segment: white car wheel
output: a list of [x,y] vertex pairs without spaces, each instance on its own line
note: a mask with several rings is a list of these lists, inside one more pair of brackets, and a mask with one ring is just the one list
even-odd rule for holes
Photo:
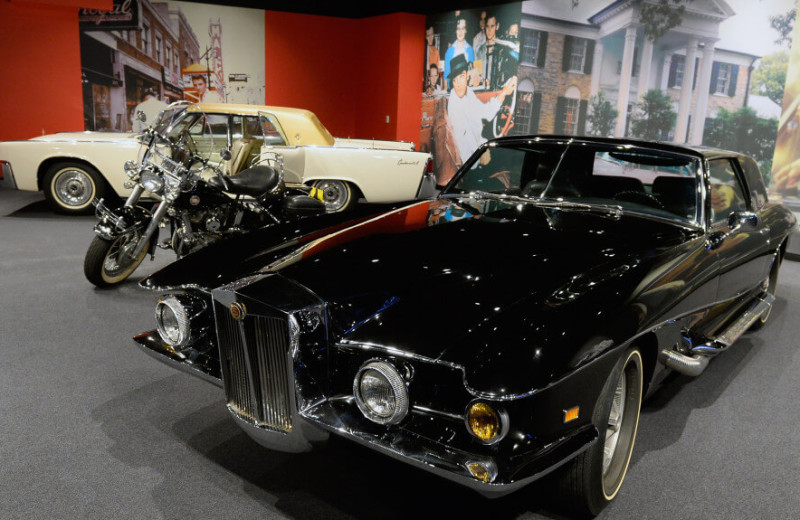
[[346,210],[352,207],[356,201],[353,187],[349,183],[339,180],[321,180],[313,182],[313,186],[323,192],[323,200],[327,212],[336,212]]
[[93,199],[104,196],[105,186],[103,179],[95,169],[87,165],[69,162],[62,162],[52,165],[43,179],[43,187],[46,199],[55,212],[67,214],[82,214],[91,212],[91,203]]

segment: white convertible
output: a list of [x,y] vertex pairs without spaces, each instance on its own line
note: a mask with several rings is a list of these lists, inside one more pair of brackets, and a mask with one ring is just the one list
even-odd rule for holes
[[[328,212],[349,209],[360,197],[369,202],[394,202],[433,195],[435,186],[430,153],[415,152],[413,143],[356,139],[335,139],[311,111],[306,110],[265,106],[225,104],[190,105],[189,110],[203,111],[214,134],[213,147],[230,149],[232,158],[224,163],[226,172],[233,175],[255,161],[265,152],[277,152],[284,156],[285,182],[312,185],[323,191]],[[42,191],[54,210],[63,213],[84,213],[91,210],[91,201],[95,198],[114,196],[125,197],[131,192],[124,186],[127,179],[122,165],[128,160],[136,160],[139,148],[138,133],[77,132],[48,135],[24,141],[0,142],[0,164],[4,178],[19,190]]]

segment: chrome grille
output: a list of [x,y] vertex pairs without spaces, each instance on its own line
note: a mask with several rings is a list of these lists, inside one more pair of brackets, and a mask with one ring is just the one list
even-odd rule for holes
[[290,433],[292,427],[292,387],[289,354],[289,328],[285,318],[273,317],[249,316],[240,322],[234,320],[227,308],[217,303],[218,332],[224,388],[229,409],[241,418],[262,427],[271,428]]

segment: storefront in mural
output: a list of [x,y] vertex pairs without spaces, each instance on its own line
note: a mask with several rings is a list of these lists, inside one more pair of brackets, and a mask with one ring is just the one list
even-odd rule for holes
[[[746,0],[690,0],[679,0],[667,4],[676,16],[668,17],[642,0],[621,3],[610,0],[532,0],[503,6],[450,12],[426,18],[425,83],[422,87],[422,148],[433,152],[439,184],[445,184],[478,144],[493,136],[543,134],[631,137],[734,149],[755,156],[766,178],[770,172],[780,109],[773,92],[767,92],[773,65],[786,50],[786,44],[777,42],[782,30],[772,19],[788,19],[796,0],[757,2]],[[471,127],[449,111],[449,102],[454,98],[451,63],[455,56],[460,56],[457,73],[467,64],[467,92],[474,92],[481,102],[500,101],[497,112],[472,103]],[[486,55],[478,51],[492,35],[501,55],[488,69],[493,75],[488,80]],[[487,19],[495,13],[494,23],[487,26]],[[474,136],[480,119],[479,138]]]
[[[103,131],[138,131],[140,123],[135,118],[136,112],[157,113],[157,109],[177,100],[263,104],[265,97],[263,45],[264,37],[263,11],[171,1],[127,0],[114,0],[114,10],[110,12],[80,9],[81,49],[85,129]],[[226,67],[237,80],[232,86],[226,81],[225,71]],[[242,48],[240,34],[247,34],[247,47]]]

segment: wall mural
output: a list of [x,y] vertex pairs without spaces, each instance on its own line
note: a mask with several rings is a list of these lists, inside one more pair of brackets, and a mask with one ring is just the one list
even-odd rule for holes
[[174,1],[114,0],[114,10],[110,12],[81,9],[79,13],[85,129],[101,131],[139,131],[143,124],[133,116],[141,110],[149,122],[168,103],[183,99],[192,101],[265,104],[264,11],[260,10]]
[[[478,144],[493,136],[537,134],[619,136],[721,147],[754,155],[769,181],[780,113],[796,0],[677,0],[650,2],[643,0],[531,0],[523,2],[428,16],[426,25],[425,82],[422,92],[422,148],[433,153],[439,185],[445,184]],[[458,96],[461,78],[466,68],[466,94]],[[493,53],[480,52],[474,47],[485,48],[494,35]],[[484,106],[460,100],[471,99],[473,93]],[[470,107],[451,114],[450,105]],[[488,18],[494,14],[494,23],[489,27]]]
[[776,90],[776,95],[783,92],[782,111],[778,128],[777,142],[773,158],[772,181],[770,185],[770,198],[781,200],[796,212],[800,212],[800,194],[798,188],[798,182],[800,178],[800,127],[800,81],[800,43],[796,38],[791,47],[791,55],[787,54],[788,68],[785,72],[785,90]]

